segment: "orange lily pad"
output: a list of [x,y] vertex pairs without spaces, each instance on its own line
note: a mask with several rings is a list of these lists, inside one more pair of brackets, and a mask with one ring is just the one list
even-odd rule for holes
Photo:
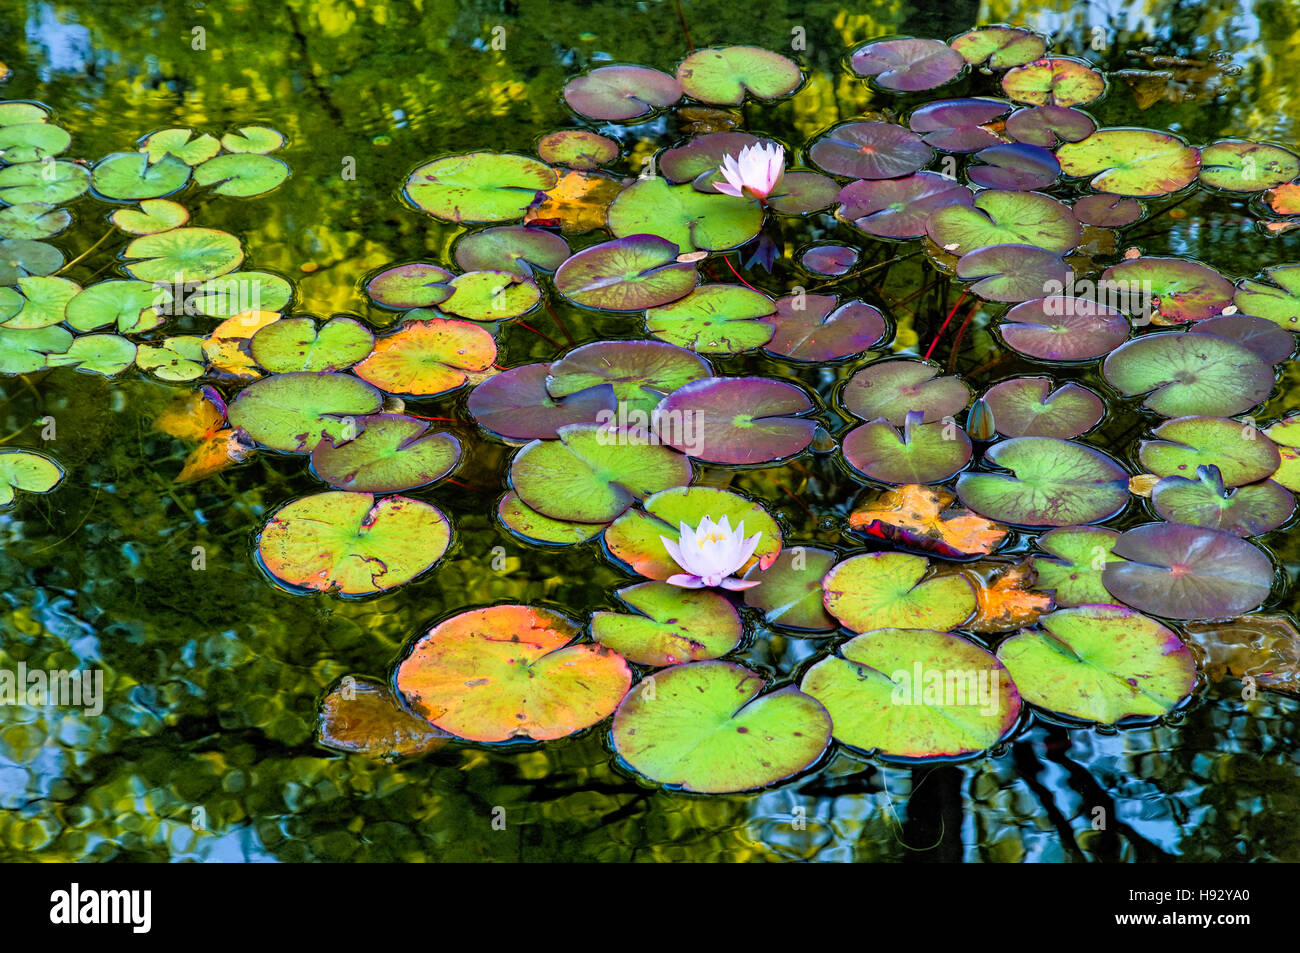
[[437,395],[459,387],[469,379],[468,372],[486,371],[496,359],[497,347],[494,337],[481,326],[469,321],[434,318],[429,320],[405,322],[395,333],[377,338],[373,352],[351,369],[357,376],[388,392],[424,396]]
[[197,442],[174,481],[178,483],[197,481],[245,460],[254,451],[254,444],[242,428],[232,428],[227,424],[225,403],[215,389],[206,386],[174,401],[155,418],[154,428],[182,440]]
[[997,633],[1011,631],[1033,625],[1041,614],[1054,610],[1053,598],[1046,593],[1030,591],[1036,580],[1036,573],[1028,563],[1012,563],[989,561],[982,561],[955,569],[956,574],[964,576],[975,591],[977,607],[975,616],[962,627],[978,633]]
[[318,714],[317,739],[322,746],[347,753],[354,753],[386,761],[427,754],[445,745],[451,736],[403,708],[390,687],[377,679],[347,675],[334,685],[322,700]]
[[264,375],[251,354],[251,339],[258,330],[280,319],[282,313],[274,311],[246,311],[228,318],[217,325],[203,342],[204,355],[213,370],[244,380],[256,380]]
[[556,185],[542,194],[544,200],[525,214],[524,225],[559,226],[563,232],[575,234],[605,227],[608,205],[622,192],[622,185],[616,180],[604,175],[578,171],[561,174]]
[[884,491],[867,506],[852,513],[849,518],[849,528],[912,548],[950,558],[961,558],[992,553],[1007,536],[1007,528],[961,508],[951,508],[956,495],[944,488],[917,484],[908,484]]

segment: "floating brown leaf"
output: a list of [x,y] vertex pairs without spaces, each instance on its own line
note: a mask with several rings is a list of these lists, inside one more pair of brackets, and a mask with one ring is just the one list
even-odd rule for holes
[[1007,535],[1007,528],[962,509],[948,509],[955,499],[955,494],[942,488],[911,483],[885,491],[868,506],[852,513],[849,518],[849,528],[949,558],[988,554],[994,551]]

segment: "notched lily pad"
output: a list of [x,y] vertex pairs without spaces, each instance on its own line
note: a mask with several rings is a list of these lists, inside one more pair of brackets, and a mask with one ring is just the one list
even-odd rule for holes
[[976,607],[975,593],[965,577],[954,575],[929,575],[930,563],[924,556],[885,552],[876,552],[854,556],[836,565],[823,579],[824,603],[828,612],[848,628],[859,633],[882,628],[927,628],[945,631],[963,625],[973,614]]
[[614,595],[633,611],[629,613],[601,611],[593,613],[591,627],[593,639],[638,664],[660,667],[717,658],[734,649],[740,642],[743,632],[740,619],[728,598],[710,590],[688,590],[660,581],[651,581],[619,589]]

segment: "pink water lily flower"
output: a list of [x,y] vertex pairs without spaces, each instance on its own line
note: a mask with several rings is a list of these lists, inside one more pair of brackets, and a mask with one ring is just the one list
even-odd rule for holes
[[694,531],[685,523],[680,524],[680,538],[676,543],[664,536],[660,538],[669,554],[685,572],[668,577],[667,583],[685,588],[720,587],[731,590],[746,589],[758,585],[758,581],[745,581],[731,576],[751,558],[762,536],[761,532],[745,539],[743,520],[734,531],[729,524],[728,516],[724,516],[716,523],[706,515]]
[[781,145],[760,143],[742,148],[738,156],[725,155],[720,169],[726,181],[713,184],[716,191],[723,194],[739,197],[750,197],[765,202],[770,194],[779,184],[783,178],[785,158]]

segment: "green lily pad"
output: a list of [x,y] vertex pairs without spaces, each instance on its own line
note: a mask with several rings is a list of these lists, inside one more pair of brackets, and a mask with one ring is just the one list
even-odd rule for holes
[[900,431],[881,417],[849,431],[843,438],[842,449],[845,462],[867,479],[896,485],[937,483],[945,481],[966,466],[970,459],[972,446],[969,438],[961,428],[952,423],[937,422],[929,424],[921,423],[922,411],[910,411]]
[[729,599],[708,589],[690,590],[656,580],[618,589],[616,597],[635,612],[596,612],[592,614],[591,631],[593,639],[638,664],[660,667],[717,658],[729,652],[739,644],[743,633],[741,622]]
[[598,723],[612,714],[631,686],[632,674],[624,658],[600,645],[572,643],[578,627],[568,618],[544,608],[520,605],[500,605],[463,612],[439,624],[417,639],[394,673],[395,686],[412,709],[440,728],[475,742],[499,742],[525,738],[541,741],[561,738]]
[[1203,147],[1201,153],[1200,181],[1211,188],[1235,192],[1250,192],[1263,191],[1285,184],[1300,175],[1300,157],[1288,150],[1267,144],[1237,140],[1220,140]]
[[1012,68],[1002,77],[1002,89],[1012,101],[1034,105],[1048,105],[1066,107],[1082,105],[1100,98],[1106,90],[1105,77],[1083,61],[1065,57],[1048,57]]
[[359,431],[354,437],[338,442],[328,435],[317,444],[311,455],[312,470],[321,479],[339,489],[360,492],[386,493],[426,486],[440,480],[452,471],[460,458],[461,446],[456,437],[448,433],[430,431],[429,422],[401,414],[376,414],[357,418],[356,425]]
[[185,313],[195,313],[213,317],[226,318],[252,311],[264,311],[279,312],[285,310],[293,295],[293,286],[281,276],[259,271],[237,271],[210,279],[186,295]]
[[1009,670],[1025,702],[1072,718],[1109,725],[1128,719],[1160,717],[1175,709],[1195,688],[1196,664],[1190,651],[1172,630],[1132,610],[1112,605],[1089,605],[1055,611],[1039,618],[1040,630],[1027,630],[1004,641],[998,648],[998,657]]
[[190,167],[183,161],[171,155],[165,155],[158,161],[151,164],[146,153],[132,152],[111,154],[96,164],[93,171],[91,185],[97,194],[111,201],[133,201],[162,197],[182,189],[190,180]]
[[234,153],[254,153],[263,154],[278,150],[286,144],[284,136],[272,128],[260,126],[244,126],[234,133],[228,133],[221,138],[221,145],[228,151]]
[[994,445],[985,452],[985,463],[1005,468],[1011,473],[967,472],[960,476],[955,487],[960,500],[971,510],[999,522],[1028,527],[1077,525],[1110,519],[1124,509],[1129,500],[1128,473],[1108,455],[1082,444],[1046,437],[1017,437]]
[[394,310],[403,310],[432,307],[449,298],[453,292],[449,283],[452,277],[452,273],[434,264],[422,262],[413,262],[387,268],[368,280],[365,287],[366,295],[379,307]]
[[540,299],[540,292],[535,282],[508,271],[477,271],[456,276],[448,283],[454,293],[439,306],[441,311],[478,321],[506,320],[523,315],[535,307]]
[[15,101],[0,102],[0,126],[37,122],[46,122],[50,116],[48,110],[36,103]]
[[1121,292],[1127,289],[1132,305],[1128,310],[1140,310],[1139,304],[1149,300],[1163,316],[1179,321],[1198,321],[1220,313],[1233,297],[1234,286],[1216,270],[1198,262],[1183,258],[1144,257],[1121,262],[1105,269],[1099,286]]
[[49,355],[47,359],[48,366],[75,366],[84,371],[96,373],[111,377],[121,373],[134,364],[137,350],[136,344],[122,337],[111,334],[91,334],[76,337],[65,352]]
[[165,285],[156,287],[145,281],[111,280],[96,283],[82,290],[67,302],[66,319],[69,325],[79,331],[89,331],[112,325],[118,332],[126,334],[140,333],[160,326],[165,322],[158,309],[166,309],[172,304],[171,294]]
[[52,326],[43,328],[26,330],[0,328],[0,374],[24,374],[47,367],[47,355],[65,352],[73,342],[73,335],[63,327]]
[[0,448],[0,506],[7,506],[13,502],[17,490],[34,493],[49,493],[63,480],[64,470],[55,460],[37,452],[12,448]]
[[745,46],[695,50],[678,66],[676,76],[686,94],[696,100],[713,105],[740,105],[748,95],[756,99],[771,100],[787,96],[799,86],[803,78],[799,67],[787,57],[765,49]]
[[136,364],[142,369],[150,372],[162,380],[177,382],[193,380],[203,375],[205,371],[204,339],[197,336],[188,335],[168,338],[156,345],[140,344],[136,350]]
[[963,575],[927,576],[930,564],[926,557],[892,552],[874,552],[854,556],[834,566],[822,580],[825,609],[846,627],[859,633],[882,628],[896,628],[948,630],[964,624],[975,613],[976,597],[970,583]]
[[1271,479],[1228,490],[1217,465],[1197,466],[1194,479],[1181,476],[1168,476],[1160,480],[1152,490],[1152,503],[1157,513],[1167,521],[1214,529],[1244,537],[1258,536],[1277,528],[1290,518],[1295,508],[1295,499],[1287,489]]
[[91,171],[83,165],[63,160],[55,160],[11,165],[0,170],[0,201],[12,205],[36,202],[57,205],[65,203],[88,191],[91,183]]
[[1177,136],[1148,129],[1132,128],[1099,129],[1079,142],[1063,144],[1055,153],[1065,175],[1081,177],[1092,176],[1089,184],[1095,191],[1124,196],[1152,197],[1176,192],[1195,181],[1200,167],[1200,153]]
[[260,533],[256,544],[259,561],[272,578],[290,590],[335,591],[347,596],[375,593],[407,583],[434,565],[445,553],[451,538],[450,523],[436,507],[422,501],[394,495],[377,500],[372,494],[329,491],[294,500],[274,511]]
[[733,354],[763,346],[774,336],[775,328],[761,319],[776,312],[775,304],[770,297],[734,284],[711,284],[701,286],[684,297],[665,305],[649,308],[646,313],[646,330],[660,340],[701,353]]
[[988,749],[1011,732],[1020,718],[1021,698],[1007,670],[993,654],[952,633],[921,629],[883,628],[857,636],[839,647],[839,652],[816,663],[804,673],[800,687],[822,703],[831,714],[835,740],[853,748],[887,758],[908,759],[968,756]]
[[870,364],[855,373],[846,383],[840,393],[840,402],[848,412],[861,419],[870,421],[882,417],[895,426],[903,426],[910,411],[923,411],[923,423],[933,423],[958,414],[970,403],[972,391],[958,376],[937,376],[940,369],[935,365],[913,360],[895,360]]
[[825,611],[821,580],[838,560],[836,552],[814,547],[794,546],[782,550],[766,570],[758,562],[750,567],[744,578],[760,585],[744,590],[744,604],[762,611],[767,624],[805,632],[830,632],[838,628],[838,622]]
[[986,190],[976,194],[973,205],[955,204],[941,208],[932,213],[927,223],[927,231],[932,240],[947,251],[960,255],[987,246],[1005,244],[1026,244],[1064,255],[1078,244],[1080,236],[1079,225],[1067,205],[1041,193]]
[[1053,592],[1057,606],[1070,607],[1086,604],[1112,603],[1113,598],[1102,583],[1102,572],[1107,562],[1122,561],[1110,552],[1120,534],[1116,531],[1096,526],[1077,526],[1053,529],[1039,537],[1035,545],[1051,556],[1033,556],[1030,561],[1037,577],[1033,589]]
[[466,271],[505,271],[526,279],[532,277],[534,268],[553,273],[570,257],[570,248],[563,237],[539,228],[512,226],[497,226],[466,234],[457,241],[455,248],[456,264]]
[[194,168],[194,181],[201,186],[211,186],[218,195],[245,197],[263,194],[273,190],[289,177],[289,167],[279,159],[255,153],[233,153],[214,157]]
[[629,693],[615,715],[612,734],[615,751],[631,769],[661,784],[697,793],[724,793],[762,788],[800,773],[815,764],[831,742],[831,718],[820,703],[792,686],[766,693],[764,677],[737,664],[721,661],[702,661],[674,667],[653,676],[653,691],[642,686]]
[[549,164],[562,164],[577,170],[592,170],[616,158],[619,152],[618,144],[607,137],[583,130],[572,129],[557,131],[542,137],[538,144],[538,154],[543,161]]
[[1108,356],[1101,367],[1108,383],[1127,396],[1145,395],[1144,406],[1165,417],[1197,415],[1228,416],[1249,410],[1267,398],[1274,384],[1274,370],[1245,346],[1218,336],[1181,332],[1146,334],[1123,345]]
[[340,316],[329,320],[318,328],[314,319],[304,317],[279,319],[259,329],[253,336],[250,344],[252,356],[260,366],[273,373],[296,371],[330,371],[346,369],[369,355],[374,345],[373,335],[365,325],[354,319]]
[[445,157],[420,166],[410,174],[405,187],[405,195],[417,207],[436,217],[455,222],[489,222],[522,218],[525,212],[537,199],[537,194],[556,186],[558,178],[554,170],[535,159],[519,155],[479,152]]
[[391,393],[403,393],[418,396],[431,396],[447,392],[465,384],[469,373],[485,371],[497,359],[496,341],[487,330],[471,322],[438,318],[425,321],[405,321],[395,332],[376,339],[372,353],[352,369],[357,376]]
[[1046,50],[1046,41],[1043,36],[1028,30],[1009,27],[983,27],[968,31],[953,39],[950,44],[972,65],[986,64],[993,69],[1005,69],[1026,64],[1042,57]]
[[368,383],[346,374],[301,372],[275,375],[254,382],[239,393],[229,406],[229,422],[232,427],[241,427],[256,441],[270,448],[287,452],[310,452],[325,436],[340,444],[358,431],[357,418],[379,412],[382,402],[381,393]]
[[64,257],[58,248],[41,242],[14,238],[0,239],[0,285],[16,285],[21,278],[28,276],[45,276],[53,274],[63,265]]
[[532,509],[520,499],[512,490],[504,495],[498,505],[497,511],[499,520],[511,533],[531,543],[554,546],[572,545],[588,541],[602,532],[606,525],[553,519]]
[[617,238],[654,234],[673,243],[684,253],[699,250],[717,250],[734,248],[754,238],[761,228],[763,215],[761,206],[754,200],[732,196],[698,192],[690,184],[672,185],[660,178],[648,178],[637,182],[622,192],[611,204],[608,211],[608,226]]
[[154,234],[183,226],[189,221],[190,216],[188,210],[178,203],[165,199],[146,199],[141,201],[139,209],[124,208],[115,210],[110,217],[114,224],[120,229],[131,234],[140,235]]
[[610,385],[618,401],[630,412],[635,410],[649,415],[664,397],[690,382],[711,376],[712,370],[708,361],[689,350],[658,341],[597,341],[572,350],[549,366],[546,390],[555,398],[564,398],[603,384]]
[[48,276],[29,276],[18,279],[17,283],[23,299],[21,309],[13,316],[2,322],[2,327],[25,329],[41,328],[61,323],[65,318],[68,303],[81,291],[80,286],[70,280]]
[[698,274],[694,264],[677,261],[678,246],[668,240],[652,235],[637,235],[585,248],[560,266],[555,275],[555,289],[570,300],[584,307],[616,311],[637,311],[674,301],[688,294],[698,283]]
[[0,209],[0,238],[10,238],[38,240],[52,237],[64,231],[72,222],[71,212],[45,202],[29,202]]
[[780,528],[763,506],[737,493],[712,487],[678,485],[647,497],[641,509],[630,509],[613,522],[605,532],[604,540],[609,553],[636,573],[650,579],[663,580],[681,572],[681,568],[669,554],[660,537],[666,537],[675,543],[679,541],[681,524],[696,528],[706,515],[716,522],[726,516],[731,527],[739,527],[743,522],[746,538],[760,532],[761,537],[751,558],[755,565],[765,568],[771,566],[781,550],[782,538]]
[[992,412],[995,429],[1007,437],[1037,436],[1072,439],[1093,428],[1105,415],[1105,405],[1099,396],[1084,386],[1069,381],[1053,392],[1051,379],[1046,377],[1026,377],[1004,381],[990,388],[982,398]]
[[609,522],[640,500],[667,488],[687,484],[693,476],[689,459],[670,448],[653,443],[635,442],[596,424],[573,424],[558,428],[559,441],[536,440],[523,447],[512,460],[509,479],[512,487],[526,505],[554,519],[596,523]]
[[1226,486],[1240,486],[1267,478],[1277,470],[1281,461],[1277,447],[1251,424],[1213,416],[1187,416],[1166,421],[1152,432],[1156,440],[1140,441],[1138,457],[1144,469],[1162,477],[1174,476],[1195,477],[1198,466],[1216,465]]
[[149,282],[188,282],[217,277],[234,271],[244,258],[238,238],[229,233],[211,228],[185,227],[135,238],[124,250],[124,257],[136,260],[127,264],[126,269],[134,278]]
[[1271,267],[1264,270],[1265,281],[1242,280],[1238,284],[1232,301],[1242,314],[1264,318],[1288,330],[1300,332],[1300,264],[1290,264]]
[[190,166],[196,166],[215,156],[220,151],[221,143],[214,137],[205,133],[195,136],[194,130],[186,128],[172,128],[153,133],[141,141],[141,151],[147,154],[150,163],[157,163],[170,156],[175,158]]

